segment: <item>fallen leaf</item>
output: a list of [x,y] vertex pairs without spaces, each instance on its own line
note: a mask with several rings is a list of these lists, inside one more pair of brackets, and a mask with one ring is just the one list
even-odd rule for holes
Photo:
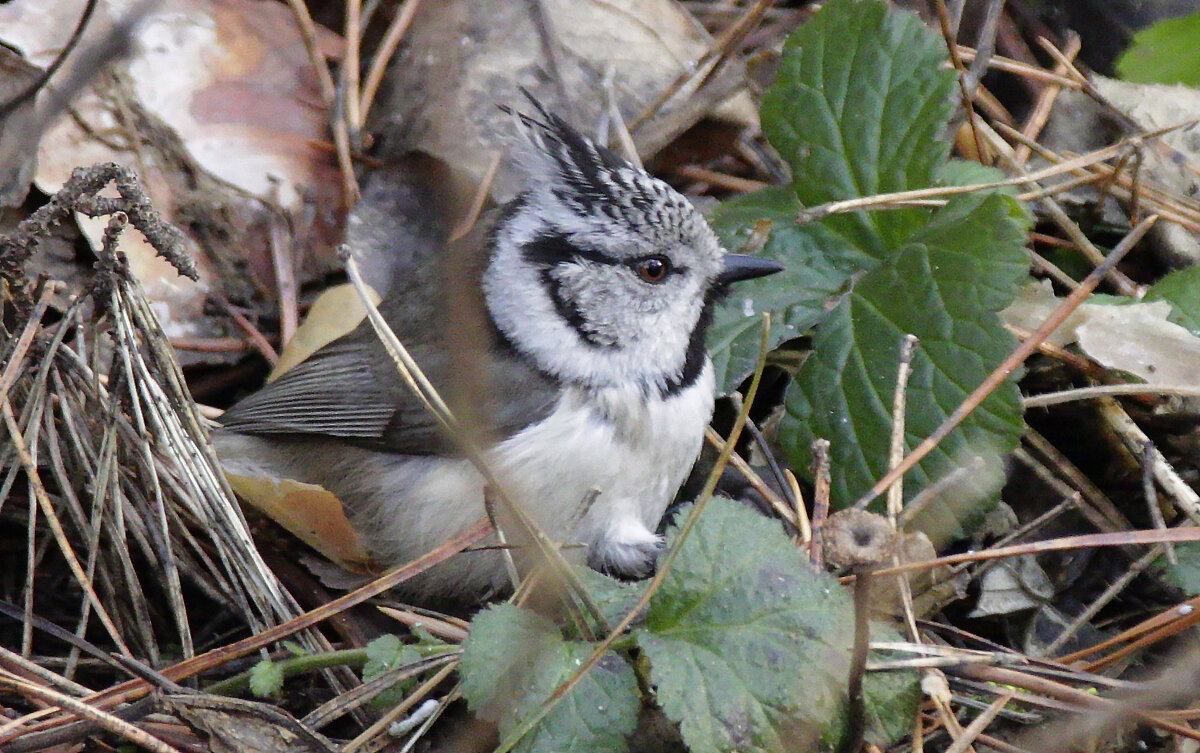
[[[1200,339],[1185,328],[1170,321],[1171,307],[1165,300],[1117,305],[1084,303],[1046,340],[1059,347],[1077,343],[1087,355],[1107,368],[1128,373],[1156,386],[1194,385],[1200,370]],[[1026,286],[1013,305],[1000,314],[1006,323],[1027,330],[1034,330],[1062,302],[1053,293],[1047,280]]]
[[355,573],[365,573],[373,570],[372,560],[347,518],[340,500],[321,486],[280,478],[252,477],[226,474],[231,486],[239,497],[268,516],[317,551],[340,566]]
[[[279,360],[268,378],[268,382],[274,381],[285,372],[305,360],[314,352],[335,339],[353,330],[366,317],[366,310],[353,286],[348,283],[327,288],[312,305],[304,321],[280,354]],[[380,296],[370,289],[372,301],[377,305],[380,301]]]
[[[391,66],[372,118],[395,150],[418,149],[448,162],[465,186],[479,185],[495,159],[511,142],[512,127],[501,105],[525,111],[531,107],[517,87],[528,89],[539,101],[587,133],[594,133],[607,114],[606,87],[627,125],[643,114],[683,74],[687,74],[714,43],[710,36],[679,4],[665,0],[549,0],[538,3],[492,3],[485,14],[470,0],[423,2],[405,36],[405,46]],[[739,62],[725,67],[710,84],[697,91],[684,90],[633,136],[641,154],[652,154],[742,88],[744,74]],[[493,183],[493,196],[502,202],[521,187],[515,171],[501,170]],[[754,121],[753,108],[739,116],[745,123]]]

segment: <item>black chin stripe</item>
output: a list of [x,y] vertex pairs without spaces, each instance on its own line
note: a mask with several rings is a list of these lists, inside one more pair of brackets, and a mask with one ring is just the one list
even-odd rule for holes
[[665,382],[660,390],[663,397],[673,396],[693,385],[699,377],[703,369],[707,355],[706,344],[707,331],[712,322],[714,308],[718,297],[711,291],[707,296],[699,318],[690,336],[683,366],[676,377]]

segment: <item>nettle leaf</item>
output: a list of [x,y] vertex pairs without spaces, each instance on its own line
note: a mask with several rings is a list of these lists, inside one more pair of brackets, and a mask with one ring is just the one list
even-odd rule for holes
[[[941,138],[951,117],[954,74],[944,67],[944,42],[913,15],[894,11],[879,0],[832,0],[787,41],[777,80],[763,99],[763,130],[792,168],[794,204],[782,188],[743,197],[713,220],[730,248],[765,220],[773,230],[764,253],[788,265],[790,278],[779,274],[740,288],[713,324],[712,353],[725,387],[736,384],[756,356],[758,311],[769,310],[777,315],[771,346],[816,325],[812,350],[789,389],[780,437],[797,470],[808,472],[812,439],[819,437],[832,441],[835,505],[852,503],[886,470],[898,349],[904,333],[921,338],[909,391],[907,437],[910,449],[936,428],[1015,346],[995,315],[1012,301],[1028,267],[1022,249],[1028,219],[1009,190],[991,190],[952,199],[943,208],[844,212],[798,227],[788,222],[797,207],[930,186],[987,183],[1003,177],[996,170],[948,159],[949,145]],[[966,475],[965,486],[946,490],[947,505],[931,505],[918,524],[937,543],[963,535],[999,489],[1001,456],[1013,448],[1022,423],[1017,389],[1011,381],[996,392],[907,477],[909,496],[980,456],[986,468]]]
[[[763,97],[762,118],[764,133],[792,168],[793,187],[800,202],[809,207],[828,202],[934,185],[936,169],[948,160],[949,145],[941,136],[951,114],[954,73],[941,67],[946,56],[943,42],[913,14],[894,12],[880,0],[843,0],[829,3],[787,40],[776,81]],[[882,259],[924,223],[928,209],[847,213],[829,217],[822,223],[869,255]]]
[[[527,717],[531,716],[561,683],[566,681],[592,652],[595,645],[580,641],[565,641],[555,623],[533,612],[511,605],[498,605],[481,612],[473,620],[462,658],[462,690],[472,710],[481,717],[497,722],[502,738],[512,734]],[[580,750],[623,753],[627,748],[626,736],[634,730],[640,703],[632,670],[617,654],[607,654],[562,701],[521,740],[516,751],[550,751]]]
[[827,202],[934,185],[945,171],[949,145],[940,137],[951,114],[954,74],[941,66],[945,54],[940,39],[911,14],[895,13],[879,0],[844,0],[830,3],[788,39],[777,80],[764,96],[762,119],[764,132],[793,170],[791,188],[774,187],[727,202],[714,214],[713,225],[728,249],[738,249],[757,225],[770,223],[770,239],[761,253],[786,265],[786,272],[738,285],[725,305],[718,309],[708,342],[720,386],[732,390],[751,370],[758,356],[760,315],[765,311],[772,312],[771,348],[803,333],[822,320],[852,276],[872,267],[926,221],[929,209],[847,213],[799,226],[794,222],[801,208]]
[[770,225],[768,240],[759,255],[777,260],[785,265],[785,270],[769,277],[740,283],[730,291],[728,299],[716,309],[708,338],[718,384],[726,391],[734,389],[753,369],[759,357],[761,312],[772,312],[772,326],[769,345],[772,349],[790,339],[803,335],[826,315],[852,275],[874,265],[876,261],[819,224],[798,225],[795,221],[800,205],[789,187],[773,187],[723,203],[711,218],[713,227],[727,249],[740,248],[762,222]]
[[[920,338],[907,393],[906,449],[911,449],[934,430],[1017,344],[994,314],[1009,304],[1027,271],[1023,249],[1026,215],[1012,198],[994,193],[953,198],[905,247],[860,279],[817,332],[812,353],[802,366],[785,400],[786,412],[778,431],[795,467],[806,468],[811,464],[810,445],[816,437],[831,440],[832,501],[840,507],[856,501],[887,469],[891,416],[900,342],[905,333]],[[905,491],[909,496],[935,480],[982,457],[985,468],[967,475],[944,494],[945,503],[929,505],[916,524],[938,544],[964,535],[1002,483],[1002,456],[1017,445],[1023,426],[1016,380],[1009,380],[994,392],[909,474]]]
[[1186,328],[1194,334],[1200,335],[1200,267],[1192,266],[1170,273],[1158,281],[1143,298],[1144,301],[1164,300],[1171,304],[1172,310],[1169,320]]
[[775,523],[724,497],[711,499],[650,604],[645,627],[634,632],[638,643],[651,661],[651,675],[661,707],[670,718],[680,723],[684,739],[692,752],[805,750],[825,734],[844,703],[851,642],[852,604],[834,578],[814,570],[805,557]]
[[600,611],[602,616],[609,627],[619,623],[634,607],[642,594],[643,584],[618,580],[587,567],[577,566],[575,569],[576,575]]

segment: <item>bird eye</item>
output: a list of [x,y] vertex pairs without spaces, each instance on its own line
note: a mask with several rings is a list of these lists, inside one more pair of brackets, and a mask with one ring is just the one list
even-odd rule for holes
[[652,256],[637,261],[635,264],[635,269],[639,277],[644,281],[648,283],[655,284],[662,282],[667,276],[671,270],[671,266],[669,260],[662,256]]

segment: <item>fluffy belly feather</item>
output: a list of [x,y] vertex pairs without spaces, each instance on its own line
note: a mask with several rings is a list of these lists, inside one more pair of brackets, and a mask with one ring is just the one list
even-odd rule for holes
[[[486,452],[489,464],[511,497],[571,559],[633,573],[652,562],[659,542],[653,531],[699,453],[704,429],[711,417],[714,390],[711,364],[707,365],[695,385],[667,399],[645,399],[640,391],[565,392],[552,415]],[[265,441],[255,437],[225,433],[213,437],[230,472],[285,477],[323,485],[343,501],[366,546],[383,565],[401,564],[425,553],[485,516],[483,479],[467,460],[382,453],[327,440]],[[503,588],[508,578],[501,554],[492,548],[463,553],[420,577],[406,592],[469,596]],[[507,540],[520,552],[526,542],[520,526],[498,509]]]

